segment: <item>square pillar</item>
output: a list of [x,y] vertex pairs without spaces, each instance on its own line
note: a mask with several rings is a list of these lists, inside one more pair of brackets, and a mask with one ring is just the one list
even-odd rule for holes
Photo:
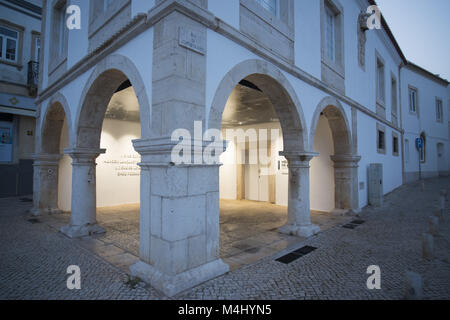
[[61,155],[57,154],[37,154],[34,157],[33,188],[33,207],[31,211],[32,215],[39,215],[47,213],[50,214],[61,213],[58,207],[58,178],[59,160],[61,159]]
[[357,213],[361,211],[359,207],[358,186],[358,164],[361,158],[360,156],[346,155],[333,155],[330,159],[334,162],[335,190],[335,209],[347,209]]
[[170,154],[174,144],[163,139],[134,140],[135,149],[142,155],[141,172],[140,248],[140,261],[130,268],[131,273],[147,282],[165,294],[171,296],[229,271],[229,266],[220,259],[219,234],[219,164],[176,164],[171,161]]
[[320,232],[320,227],[312,224],[310,216],[310,183],[309,179],[310,161],[313,157],[319,155],[316,153],[308,153],[304,152],[292,153],[281,152],[280,155],[284,156],[288,162],[289,173],[288,192],[288,219],[287,224],[279,228],[279,232],[284,234],[295,235],[303,237],[308,237]]
[[65,150],[65,153],[70,155],[72,159],[72,195],[71,206],[70,225],[61,228],[61,232],[72,238],[81,237],[99,233],[105,233],[104,229],[97,225],[96,216],[96,164],[95,160],[100,154],[105,152],[105,149],[89,149],[80,148]]

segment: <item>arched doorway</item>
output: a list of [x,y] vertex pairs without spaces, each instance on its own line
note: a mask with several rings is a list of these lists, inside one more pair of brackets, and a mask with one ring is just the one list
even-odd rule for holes
[[61,212],[58,201],[58,189],[60,185],[60,181],[59,172],[61,160],[63,156],[64,140],[71,140],[72,136],[70,111],[65,97],[61,94],[57,92],[50,100],[47,107],[44,111],[44,116],[42,122],[41,127],[34,164],[34,188],[33,205],[32,214],[37,215],[48,213],[57,213]]
[[360,157],[353,154],[350,126],[343,108],[339,101],[334,98],[326,97],[319,104],[315,112],[311,128],[310,140],[315,152],[319,152],[319,156],[311,161],[311,205],[312,209],[331,212],[336,210],[339,212],[351,210],[355,211],[359,211],[358,194],[357,170]]
[[[133,149],[132,140],[139,138],[148,132],[148,103],[143,83],[136,68],[127,58],[117,55],[108,57],[100,63],[91,75],[81,97],[81,104],[79,108],[74,136],[74,143],[66,152],[72,159],[72,191],[70,224],[60,230],[70,237],[79,237],[106,231],[97,224],[97,206],[119,205],[134,196],[130,189],[139,191],[139,171],[137,167],[140,157]],[[134,98],[136,107],[128,108],[127,103],[121,105],[116,103],[123,94],[122,100],[129,101]],[[97,188],[97,176],[102,177],[102,181]],[[139,196],[134,200],[140,202]],[[97,169],[97,161],[100,167]],[[106,150],[105,144],[110,151]]]
[[[279,154],[286,159],[288,168],[287,211],[286,223],[278,229],[279,232],[299,236],[309,236],[318,232],[319,228],[311,223],[309,201],[309,162],[314,154],[308,151],[308,142],[304,133],[306,128],[301,106],[292,87],[282,73],[269,63],[256,60],[248,60],[236,66],[223,78],[215,95],[209,113],[208,122],[206,128],[222,129],[223,114],[228,101],[238,85],[244,85],[260,92],[264,95],[273,107],[274,114],[279,121],[279,126],[281,130],[282,150]],[[259,198],[266,201],[271,196]],[[241,193],[244,188],[240,187]],[[246,148],[248,153],[250,148]]]

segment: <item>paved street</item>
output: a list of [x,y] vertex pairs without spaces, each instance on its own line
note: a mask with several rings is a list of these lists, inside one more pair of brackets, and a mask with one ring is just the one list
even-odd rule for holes
[[[428,230],[428,220],[439,200],[439,191],[445,188],[450,190],[450,178],[425,180],[424,192],[419,182],[404,186],[386,196],[384,205],[380,208],[366,208],[357,219],[365,222],[352,229],[342,227],[345,222],[307,239],[300,239],[281,252],[202,284],[178,295],[178,299],[401,299],[404,294],[404,280],[406,269],[423,275],[424,299],[450,299],[450,213],[448,200],[445,220],[440,226],[440,234],[434,238],[435,250],[435,259],[428,261],[422,259],[422,234]],[[11,199],[0,199],[0,299],[162,299],[166,298],[147,285],[130,281],[126,272],[129,264],[135,262],[135,257],[125,249],[116,247],[101,239],[72,240],[58,232],[58,227],[65,222],[42,216],[33,221],[27,212],[31,207],[31,202]],[[81,266],[82,290],[68,290],[66,286],[66,270],[69,265]],[[366,270],[369,265],[378,265],[381,269],[381,290],[368,290],[366,286],[367,275]],[[279,263],[275,259],[303,246],[311,246],[318,249],[288,264]]]

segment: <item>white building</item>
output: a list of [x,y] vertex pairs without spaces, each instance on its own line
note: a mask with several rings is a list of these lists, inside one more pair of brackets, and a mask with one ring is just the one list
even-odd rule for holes
[[[140,261],[131,271],[167,294],[171,295],[229,270],[219,256],[219,198],[255,200],[287,205],[287,223],[278,231],[299,236],[310,236],[319,230],[310,220],[310,208],[321,211],[358,211],[376,198],[376,188],[369,190],[369,185],[382,187],[379,197],[401,186],[404,176],[409,180],[415,177],[413,138],[424,129],[426,133],[427,157],[425,172],[449,172],[448,159],[437,166],[438,142],[449,160],[448,111],[443,113],[441,122],[420,112],[420,127],[412,115],[407,115],[407,85],[414,86],[419,91],[418,109],[439,97],[444,107],[449,101],[448,83],[408,64],[384,20],[380,30],[367,28],[365,12],[374,1],[352,0],[295,1],[291,0],[172,0],[158,1],[136,0],[44,0],[43,27],[43,66],[39,93],[34,186],[34,210],[36,214],[61,210],[71,211],[71,223],[61,230],[72,238],[104,231],[96,222],[96,207],[140,202]],[[203,161],[185,164],[174,163],[170,153],[178,143],[170,138],[176,129],[185,129],[193,136],[194,156],[202,153],[208,145],[202,141],[202,131],[213,129],[281,128],[279,136],[259,140],[265,142],[270,164],[226,163],[222,166]],[[262,145],[231,141],[221,160],[236,159]],[[77,11],[72,6],[66,16],[66,7],[76,4],[80,9],[80,29],[67,29],[66,20],[76,25]],[[369,164],[382,164],[382,176],[369,178]],[[402,136],[409,141],[410,156],[403,163]],[[195,131],[199,120],[203,126]],[[266,168],[270,174],[260,174]]]
[[32,194],[33,176],[33,162],[32,158],[34,151],[36,108],[34,102],[37,91],[40,43],[42,1],[38,0],[28,1],[0,1],[0,137],[0,197],[22,196]]
[[[401,69],[402,111],[403,116],[402,127],[404,131],[404,167],[405,181],[408,182],[419,179],[419,171],[423,178],[434,177],[440,175],[448,175],[449,171],[450,154],[449,147],[449,110],[450,106],[449,95],[450,86],[448,82],[409,62],[408,65]],[[419,152],[415,145],[415,140],[420,136],[424,141],[424,148]]]

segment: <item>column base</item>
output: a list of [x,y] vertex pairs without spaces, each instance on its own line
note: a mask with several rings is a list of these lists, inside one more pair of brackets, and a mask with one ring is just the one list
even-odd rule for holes
[[291,235],[303,237],[309,237],[314,235],[320,232],[320,227],[316,225],[312,224],[299,226],[300,225],[290,224],[286,224],[278,229],[278,233],[279,232],[283,234]]
[[73,226],[69,225],[63,227],[59,230],[67,236],[71,238],[78,238],[88,236],[94,234],[101,234],[106,232],[106,230],[98,225],[99,224],[87,224],[89,225],[77,226]]
[[61,214],[64,212],[61,210],[56,208],[54,209],[31,208],[30,213],[34,216],[39,216],[49,214],[51,215],[56,214]]
[[169,275],[162,272],[154,267],[142,261],[140,261],[130,267],[130,271],[132,275],[139,278],[148,283],[156,289],[162,292],[169,297],[171,297],[183,291],[209,280],[219,276],[229,271],[229,266],[219,259],[213,261],[189,270],[176,275]]

